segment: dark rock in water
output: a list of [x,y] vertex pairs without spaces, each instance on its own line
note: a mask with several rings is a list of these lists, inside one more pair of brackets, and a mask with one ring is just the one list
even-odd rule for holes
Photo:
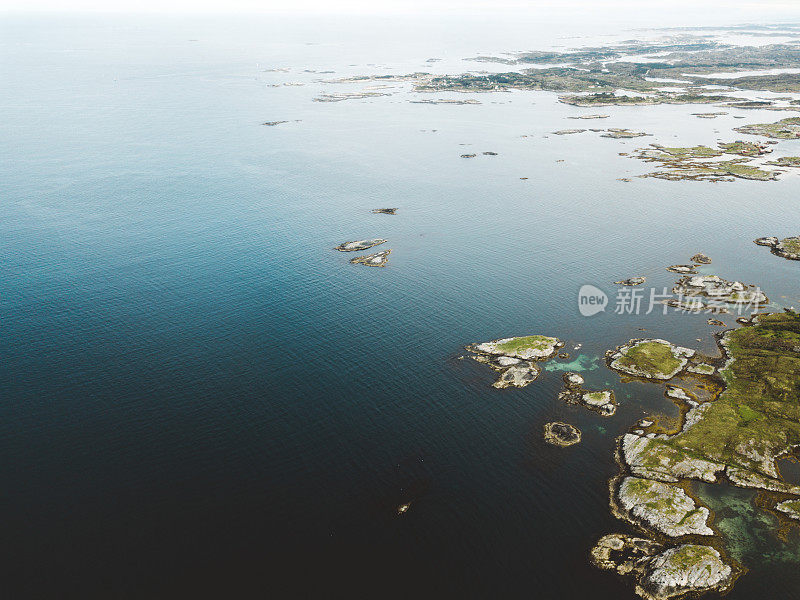
[[368,240],[362,240],[346,242],[341,244],[334,249],[344,252],[359,251],[365,250],[387,242],[385,239],[370,239]]
[[384,267],[388,261],[388,257],[391,252],[391,249],[387,249],[373,254],[356,257],[350,260],[350,264],[361,264],[365,266],[376,267]]
[[575,427],[569,424],[560,422],[551,422],[544,425],[544,438],[547,442],[557,446],[566,447],[579,443],[581,439],[581,432]]
[[471,158],[476,157],[476,154],[463,154],[462,153],[461,158]]
[[370,212],[377,214],[388,214],[395,215],[397,210],[399,209],[395,208],[376,208],[378,209],[374,209]]
[[724,325],[726,324],[722,321],[717,319],[710,318],[707,320],[707,324],[722,327],[726,326]]
[[280,124],[286,123],[289,122],[284,120],[282,121],[270,121],[262,123],[262,125],[267,126],[276,126]]
[[489,156],[494,156],[499,155],[497,154],[499,153],[490,151],[486,151],[481,154]]
[[692,256],[690,260],[694,263],[699,264],[711,264],[712,261],[710,257],[702,253],[698,253]]

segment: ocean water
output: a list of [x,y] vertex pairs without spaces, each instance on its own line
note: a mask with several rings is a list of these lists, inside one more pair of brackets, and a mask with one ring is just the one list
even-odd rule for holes
[[[642,274],[659,290],[676,279],[663,268],[705,251],[715,262],[704,271],[762,286],[776,306],[800,305],[799,266],[750,243],[756,236],[797,234],[797,179],[719,184],[616,178],[645,173],[648,166],[618,154],[651,143],[709,144],[734,138],[731,127],[776,119],[775,112],[741,111],[746,118],[695,119],[692,106],[603,108],[605,121],[569,121],[582,110],[558,103],[555,93],[475,94],[481,105],[423,105],[401,84],[388,96],[334,103],[312,102],[319,93],[360,90],[365,86],[321,81],[358,74],[495,69],[499,66],[462,60],[480,54],[614,42],[637,35],[618,22],[575,20],[342,19],[13,16],[0,21],[2,136],[0,143],[0,254],[4,270],[0,283],[0,461],[3,587],[12,598],[380,597],[634,598],[630,584],[588,566],[588,551],[601,534],[631,530],[608,512],[608,479],[615,474],[613,440],[646,414],[678,415],[659,386],[621,382],[600,360],[605,350],[646,334],[711,352],[715,348],[705,315],[614,315],[614,280]],[[797,597],[799,535],[777,538],[741,490],[703,489],[711,504],[727,509],[725,533],[749,570],[728,598]],[[495,390],[491,371],[462,357],[464,344],[532,332],[565,339],[571,359],[551,364],[540,380],[521,390]],[[566,363],[582,371],[590,387],[612,387],[622,405],[609,419],[556,400]],[[335,244],[384,236],[393,252],[385,270],[351,266]],[[564,450],[543,443],[541,426],[554,418],[576,424],[585,434],[580,445]],[[588,283],[612,295],[610,310],[587,319],[577,312],[577,290]],[[591,134],[547,136],[558,128],[628,127],[654,134],[646,139],[610,140]],[[775,154],[798,155],[800,142],[781,142]],[[372,208],[397,206],[397,216],[370,214]],[[395,508],[408,501],[411,509],[399,518]]]

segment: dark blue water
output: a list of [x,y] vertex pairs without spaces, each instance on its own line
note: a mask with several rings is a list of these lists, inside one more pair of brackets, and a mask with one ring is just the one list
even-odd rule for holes
[[[751,244],[755,236],[796,234],[796,176],[774,183],[699,184],[615,179],[645,171],[643,166],[616,154],[639,146],[633,141],[541,136],[573,125],[575,111],[547,93],[481,95],[482,106],[413,105],[404,87],[387,97],[329,104],[311,102],[317,92],[350,90],[316,80],[352,73],[420,71],[427,57],[440,56],[461,71],[461,58],[487,51],[562,45],[569,31],[540,26],[534,41],[525,22],[472,42],[447,24],[275,21],[14,17],[2,22],[0,278],[0,461],[3,586],[13,598],[338,597],[343,595],[593,598],[633,598],[629,585],[588,566],[587,552],[599,535],[627,529],[609,514],[607,480],[615,473],[613,439],[646,413],[677,414],[657,386],[623,384],[597,360],[606,349],[647,334],[710,351],[714,347],[703,315],[579,316],[575,293],[586,282],[614,291],[613,280],[642,273],[659,289],[675,279],[662,269],[701,250],[714,258],[713,273],[758,284],[780,304],[800,303],[797,266]],[[622,406],[611,420],[558,402],[560,370],[521,390],[494,390],[488,369],[459,357],[466,343],[531,332],[559,336],[582,362],[589,385],[614,387]],[[615,108],[602,127],[636,127],[656,134],[647,141],[711,143],[731,127],[775,116],[748,110],[747,121],[698,121],[689,107]],[[771,539],[768,562],[758,549],[743,556],[752,569],[729,598],[754,598],[766,581],[778,597],[792,597],[798,588],[797,539]],[[387,269],[355,268],[331,248],[344,240],[385,236],[393,251]],[[567,450],[547,446],[540,437],[543,423],[565,418],[584,430],[583,443]],[[397,217],[369,213],[378,206],[400,206]],[[498,151],[466,162],[460,153]],[[781,142],[786,154],[797,154],[797,142]],[[285,119],[293,122],[271,128],[259,123]],[[407,501],[412,508],[401,518],[395,508]],[[588,23],[580,35],[603,35]]]

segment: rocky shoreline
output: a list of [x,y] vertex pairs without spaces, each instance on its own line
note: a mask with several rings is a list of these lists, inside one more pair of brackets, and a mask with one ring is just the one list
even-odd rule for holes
[[[641,421],[635,429],[619,438],[616,457],[621,473],[609,482],[611,513],[649,535],[649,539],[613,534],[602,537],[590,554],[595,565],[634,578],[638,595],[649,600],[661,600],[713,590],[723,592],[730,588],[743,569],[720,552],[721,541],[713,526],[713,513],[690,493],[688,483],[693,480],[714,483],[725,481],[739,487],[759,489],[764,494],[776,494],[772,509],[790,519],[800,519],[800,487],[783,482],[776,467],[776,460],[800,445],[800,423],[785,418],[786,407],[763,408],[750,389],[754,360],[761,360],[774,387],[784,378],[791,382],[800,372],[800,315],[788,310],[783,313],[763,313],[747,321],[744,327],[714,335],[721,353],[719,357],[700,356],[663,340],[633,340],[608,354],[609,367],[626,356],[632,364],[616,364],[617,371],[653,381],[664,380],[665,375],[689,372],[693,365],[707,365],[711,370],[709,377],[718,370],[726,372],[721,377],[713,376],[721,391],[701,399],[682,387],[670,385],[664,394],[681,407],[682,424],[676,432],[659,431],[652,420]],[[764,344],[786,357],[783,367],[764,356]],[[729,409],[736,411],[739,420],[730,424]],[[775,337],[774,330],[785,332],[780,339]],[[743,392],[747,401],[738,400]]]
[[785,238],[780,240],[776,237],[766,237],[758,238],[753,242],[758,245],[770,247],[772,254],[791,260],[800,260],[800,236],[794,236]]

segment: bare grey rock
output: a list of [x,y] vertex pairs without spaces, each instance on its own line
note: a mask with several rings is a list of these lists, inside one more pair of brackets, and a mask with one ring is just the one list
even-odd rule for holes
[[649,561],[645,568],[636,590],[640,595],[651,600],[664,600],[693,592],[705,592],[713,590],[723,591],[729,587],[733,580],[733,569],[725,563],[717,550],[709,546],[687,544],[666,550]]
[[687,535],[714,535],[713,531],[707,524],[710,514],[706,507],[698,505],[682,488],[666,483],[635,477],[624,477],[617,491],[617,498],[620,510],[629,520],[672,537]]

